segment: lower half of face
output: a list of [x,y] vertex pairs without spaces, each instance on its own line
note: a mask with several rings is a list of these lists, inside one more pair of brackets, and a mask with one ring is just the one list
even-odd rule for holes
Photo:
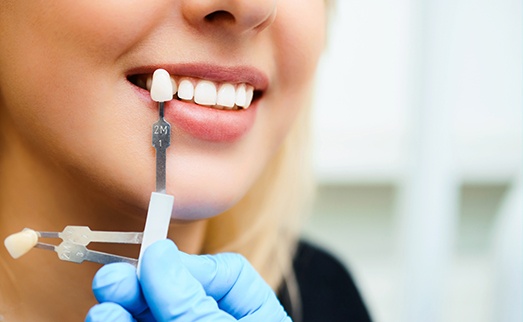
[[[234,21],[224,16],[213,22],[207,17],[214,12],[227,12],[228,8],[214,8],[208,13],[176,1],[157,0],[146,3],[134,1],[124,8],[112,1],[100,5],[86,0],[78,2],[58,1],[49,9],[35,8],[24,1],[13,2],[0,16],[0,26],[4,31],[0,46],[0,107],[12,123],[10,127],[41,161],[56,165],[73,177],[79,186],[88,187],[94,193],[105,196],[108,203],[114,200],[132,204],[140,209],[146,209],[150,193],[155,189],[155,151],[151,144],[152,127],[158,118],[157,104],[147,98],[146,90],[133,80],[133,73],[143,75],[158,67],[171,71],[177,83],[186,78],[196,85],[208,75],[217,88],[227,82],[237,87],[244,82],[249,86],[261,77],[253,102],[248,110],[221,110],[176,98],[165,106],[166,119],[172,124],[171,143],[167,151],[167,192],[175,196],[174,218],[197,219],[212,217],[228,209],[246,194],[281,145],[301,108],[307,105],[315,68],[323,43],[323,1],[316,0],[305,6],[299,1],[282,1],[274,8],[261,6],[271,17],[262,28],[249,30],[234,29]],[[113,16],[115,10],[121,12],[121,16]],[[262,10],[247,5],[248,10]],[[240,75],[254,71],[254,75]]]

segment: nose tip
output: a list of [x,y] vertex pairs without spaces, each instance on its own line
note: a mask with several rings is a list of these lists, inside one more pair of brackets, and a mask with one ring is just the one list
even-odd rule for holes
[[221,28],[231,32],[242,33],[250,31],[258,32],[268,27],[274,19],[276,14],[276,0],[184,0],[182,8],[184,18],[192,25],[198,29],[213,28]]

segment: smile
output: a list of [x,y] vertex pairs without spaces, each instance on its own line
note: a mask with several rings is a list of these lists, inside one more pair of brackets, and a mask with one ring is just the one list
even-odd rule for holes
[[[255,92],[253,86],[245,83],[236,84],[225,82],[221,83],[208,80],[189,77],[171,76],[171,80],[173,87],[174,99],[192,102],[201,106],[206,106],[219,109],[237,110],[240,109],[248,109],[253,101]],[[150,91],[152,80],[152,74],[142,74],[129,77],[129,81],[141,88]],[[256,97],[257,99],[260,93],[258,90]]]
[[[171,82],[173,86],[174,99],[194,103],[198,105],[223,110],[231,110],[248,109],[253,101],[257,100],[262,96],[263,90],[258,87],[264,86],[259,77],[255,77],[258,88],[245,81],[238,81],[218,80],[219,76],[209,72],[211,78],[194,76],[181,76],[171,72]],[[152,77],[152,73],[130,74],[127,78],[132,84],[148,91],[151,89]],[[230,72],[225,72],[226,77],[231,78]]]
[[159,68],[165,69],[171,76],[171,81],[173,85],[173,100],[165,102],[165,118],[177,129],[196,138],[208,141],[231,142],[239,139],[249,132],[254,124],[258,108],[269,85],[268,77],[258,69],[248,66],[226,67],[201,64],[186,64],[166,65],[153,65],[136,68],[127,72],[127,81],[133,86],[141,100],[145,101],[147,105],[154,109],[149,93],[152,82],[152,73]]

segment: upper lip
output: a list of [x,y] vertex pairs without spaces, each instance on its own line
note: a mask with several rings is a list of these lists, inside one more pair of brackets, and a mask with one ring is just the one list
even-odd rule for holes
[[137,67],[130,70],[126,74],[127,77],[132,75],[147,74],[151,74],[157,69],[161,68],[166,70],[169,74],[174,76],[199,78],[216,82],[237,83],[246,83],[252,85],[256,91],[264,91],[268,86],[269,80],[267,75],[255,67],[246,65],[234,66],[221,66],[206,64],[184,63],[186,64],[156,64]]

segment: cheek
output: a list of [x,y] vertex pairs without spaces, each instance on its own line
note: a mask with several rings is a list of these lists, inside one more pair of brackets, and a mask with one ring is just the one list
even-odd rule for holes
[[[135,45],[154,28],[156,22],[164,14],[166,0],[137,1],[133,0],[123,2],[119,0],[99,1],[90,1],[86,0],[72,1],[60,0],[56,1],[40,1],[41,4],[28,1],[12,1],[8,0],[0,4],[0,26],[1,34],[0,46],[3,52],[0,59],[6,60],[17,61],[24,60],[17,55],[33,51],[34,56],[40,55],[42,59],[47,57],[47,62],[57,66],[66,59],[87,60],[98,63],[114,63],[118,57]],[[29,65],[31,61],[25,60]]]
[[[134,110],[121,110],[126,107],[125,98],[117,97],[114,93],[126,93],[126,85],[122,83],[122,72],[119,68],[118,58],[147,34],[154,24],[165,0],[139,1],[99,1],[41,1],[42,5],[29,1],[11,1],[0,2],[0,107],[19,135],[31,144],[31,149],[70,168],[77,167],[82,169],[83,173],[104,177],[107,173],[127,179],[130,175],[117,168],[119,152],[141,156],[144,151],[150,151],[150,143],[145,135],[125,126],[143,115]],[[102,165],[100,173],[91,173],[93,163]],[[142,157],[137,163],[142,164],[148,161]],[[133,144],[118,144],[125,139]],[[142,132],[148,134],[150,130],[147,126]],[[119,122],[114,122],[116,114]]]
[[57,20],[56,14],[48,15],[40,15],[42,22],[47,25],[57,38],[53,43],[65,43],[75,49],[82,46],[82,50],[95,54],[100,62],[104,58],[113,58],[111,62],[121,54],[126,52],[148,34],[165,11],[164,0],[138,1],[134,0],[122,2],[121,0],[95,1],[83,0],[79,1],[63,1],[55,10],[61,14]]
[[139,1],[135,0],[126,1],[124,5],[121,0],[95,1],[83,0],[75,1],[57,0],[38,3],[29,1],[7,0],[0,4],[0,89],[3,93],[2,98],[3,104],[14,118],[40,128],[44,136],[67,124],[74,125],[75,129],[90,128],[89,115],[96,111],[85,107],[99,106],[107,102],[97,101],[96,97],[105,97],[104,93],[115,86],[112,73],[118,73],[115,63],[120,56],[138,43],[150,31],[168,1],[164,0]]
[[281,80],[291,86],[300,87],[303,81],[308,82],[314,73],[320,55],[323,50],[325,42],[326,23],[325,0],[308,0],[305,6],[301,0],[288,0],[283,2],[278,9],[278,15],[274,25],[275,30],[274,35],[278,48],[277,60],[279,65]]
[[275,90],[267,99],[271,101],[270,112],[265,123],[273,125],[273,131],[269,134],[273,137],[269,140],[274,143],[273,150],[277,148],[288,132],[301,108],[310,104],[313,82],[317,64],[324,47],[326,27],[325,10],[325,0],[309,0],[305,6],[301,0],[288,0],[280,2],[276,19],[273,25],[272,38],[276,48],[275,53],[278,76],[274,85]]

